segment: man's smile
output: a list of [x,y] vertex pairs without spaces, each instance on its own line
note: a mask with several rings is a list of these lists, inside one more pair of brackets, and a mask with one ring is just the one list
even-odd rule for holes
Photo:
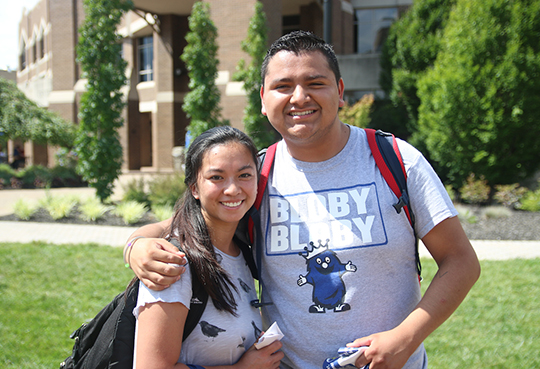
[[294,116],[305,116],[307,115],[312,114],[316,111],[314,110],[309,110],[305,111],[293,111],[289,112],[289,115]]

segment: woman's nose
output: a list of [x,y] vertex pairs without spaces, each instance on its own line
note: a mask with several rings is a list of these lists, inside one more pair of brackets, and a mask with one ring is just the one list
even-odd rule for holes
[[230,181],[226,187],[224,192],[228,195],[235,195],[239,193],[240,193],[241,190],[239,185],[234,181]]

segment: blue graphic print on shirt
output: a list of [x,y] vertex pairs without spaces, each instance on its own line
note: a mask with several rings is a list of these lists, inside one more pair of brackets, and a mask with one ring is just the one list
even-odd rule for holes
[[312,297],[314,304],[309,309],[309,313],[324,313],[326,309],[333,309],[335,313],[350,310],[350,305],[344,302],[346,292],[346,288],[341,276],[347,272],[356,272],[356,267],[350,260],[345,264],[341,263],[335,252],[328,249],[328,239],[324,246],[319,240],[319,246],[315,246],[311,241],[311,251],[306,247],[304,252],[298,253],[305,258],[308,272],[306,276],[300,275],[297,282],[300,287],[307,283],[313,285],[313,292]]

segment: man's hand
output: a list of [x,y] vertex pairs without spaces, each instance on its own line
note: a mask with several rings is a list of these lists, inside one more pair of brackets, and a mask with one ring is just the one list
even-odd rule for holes
[[133,245],[131,249],[126,256],[131,267],[138,278],[149,288],[157,291],[165,289],[178,280],[186,268],[175,266],[186,264],[185,254],[181,252],[173,245],[164,239],[158,238],[139,238]]
[[382,332],[358,339],[346,346],[351,347],[370,346],[355,362],[355,367],[362,368],[369,363],[371,369],[401,369],[406,363],[410,356],[414,353],[414,349],[408,343],[410,341],[395,329],[388,331]]

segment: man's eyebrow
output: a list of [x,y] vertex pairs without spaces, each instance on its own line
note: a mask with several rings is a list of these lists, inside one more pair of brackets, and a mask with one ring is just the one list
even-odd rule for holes
[[[310,75],[304,78],[304,80],[310,81],[312,80],[323,79],[327,80],[332,79],[328,76],[323,74],[318,74],[316,75]],[[275,84],[287,82],[291,82],[293,80],[292,78],[284,77],[282,78],[278,78],[273,80],[268,83],[273,84]]]
[[269,81],[270,84],[276,84],[286,82],[291,82],[292,80],[291,78],[287,78],[283,77],[285,78],[279,78]]
[[323,79],[329,79],[331,78],[326,75],[320,74],[316,75],[312,75],[307,77],[306,80],[310,80]]

